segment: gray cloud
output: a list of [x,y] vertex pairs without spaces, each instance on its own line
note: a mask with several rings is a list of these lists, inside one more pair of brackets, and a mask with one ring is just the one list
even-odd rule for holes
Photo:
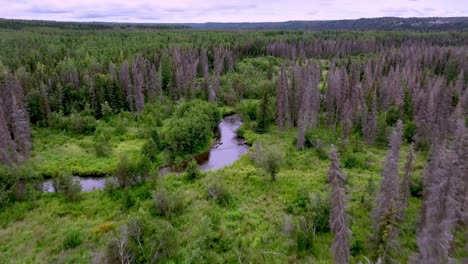
[[64,10],[52,8],[51,9],[47,8],[40,7],[36,6],[32,6],[29,11],[33,13],[42,14],[57,14],[70,13],[66,10]]
[[467,16],[468,10],[464,0],[395,0],[386,2],[362,0],[290,0],[286,1],[274,0],[232,0],[228,2],[221,2],[217,0],[160,0],[156,1],[146,0],[121,1],[115,0],[70,0],[66,1],[60,0],[0,0],[0,17],[7,18],[60,20],[65,21],[75,20],[80,21],[171,22],[205,22],[209,21],[230,22],[251,22],[274,21],[335,19],[348,19],[366,17],[399,16],[407,17],[414,16]]

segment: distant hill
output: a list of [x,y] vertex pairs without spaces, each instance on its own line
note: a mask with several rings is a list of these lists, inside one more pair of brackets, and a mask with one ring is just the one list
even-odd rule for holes
[[437,17],[415,18],[383,17],[381,18],[365,18],[350,20],[297,21],[277,22],[247,23],[198,23],[188,24],[191,28],[206,29],[231,29],[254,30],[265,30],[269,29],[288,30],[300,29],[307,30],[468,30],[468,17]]
[[381,18],[367,18],[344,20],[327,20],[305,21],[267,22],[262,22],[220,23],[216,22],[200,23],[123,23],[97,22],[64,22],[52,21],[30,20],[0,19],[0,28],[16,29],[17,30],[28,27],[48,27],[70,29],[93,30],[120,29],[186,29],[191,28],[205,30],[321,30],[416,30],[420,31],[445,30],[468,30],[468,17],[435,17],[415,18],[383,17]]
[[86,30],[94,30],[133,29],[186,29],[191,28],[187,25],[183,24],[174,24],[152,23],[123,23],[101,22],[68,22],[56,21],[34,20],[26,20],[8,19],[4,19],[0,18],[0,28],[6,28],[16,30],[20,30],[24,28],[44,27],[55,28],[69,29]]

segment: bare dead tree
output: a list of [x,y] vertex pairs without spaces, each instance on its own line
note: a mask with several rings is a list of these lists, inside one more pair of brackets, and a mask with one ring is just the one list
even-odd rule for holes
[[121,92],[125,97],[127,105],[129,110],[133,112],[135,110],[134,103],[135,98],[134,91],[131,81],[128,61],[124,61],[121,65],[119,75],[120,84]]
[[404,173],[402,178],[400,182],[400,186],[399,190],[400,192],[399,197],[400,195],[400,201],[398,206],[399,208],[398,218],[401,220],[404,219],[405,213],[405,211],[408,205],[408,203],[410,196],[410,192],[411,176],[412,176],[415,157],[413,146],[413,144],[411,144],[408,150],[408,152],[404,169]]
[[144,66],[144,62],[141,56],[141,54],[138,54],[132,66],[134,94],[135,94],[135,108],[138,113],[140,113],[143,111],[145,102],[144,99],[144,83],[145,85],[144,77],[144,73],[145,71]]
[[278,76],[278,80],[276,96],[276,122],[279,129],[283,129],[283,128],[292,126],[291,119],[289,103],[289,88],[287,75],[283,65]]
[[376,205],[373,212],[377,233],[377,242],[378,250],[377,250],[379,258],[385,261],[389,258],[389,254],[396,235],[397,234],[396,229],[395,222],[398,211],[398,196],[399,192],[398,179],[398,171],[399,153],[402,143],[402,122],[398,121],[395,129],[390,137],[390,149],[385,159],[382,172],[382,178],[380,190],[376,198]]
[[427,166],[424,178],[424,197],[422,214],[423,214],[420,230],[417,237],[417,241],[419,252],[411,258],[412,263],[423,263],[427,264],[446,263],[450,263],[451,259],[449,252],[453,238],[452,229],[455,223],[456,215],[456,190],[455,185],[457,184],[453,176],[451,162],[454,157],[454,153],[443,144],[433,145],[431,159]]
[[330,215],[330,228],[335,235],[331,249],[334,257],[335,263],[349,263],[350,247],[350,242],[351,232],[349,228],[348,221],[349,217],[346,212],[346,194],[345,187],[346,175],[341,170],[335,147],[332,145],[329,157],[331,162],[328,174],[328,187],[330,190],[330,206],[331,210]]

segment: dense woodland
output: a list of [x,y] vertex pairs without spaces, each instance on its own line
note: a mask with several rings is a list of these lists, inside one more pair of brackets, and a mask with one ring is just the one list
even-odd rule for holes
[[[184,28],[176,29],[141,28],[96,30],[87,27],[50,27],[40,24],[35,26],[1,27],[0,35],[0,258],[9,263],[301,263],[461,263],[468,259],[468,33],[461,31],[428,32],[398,31],[195,31]],[[250,145],[250,151],[233,165],[217,171],[200,172],[191,158],[211,147],[220,118],[234,113],[239,114],[244,122],[238,132]],[[104,190],[82,193],[74,176],[113,177]],[[188,164],[187,172],[158,176],[158,169],[166,166],[183,167]],[[56,193],[43,193],[39,184],[45,179],[52,179]]]

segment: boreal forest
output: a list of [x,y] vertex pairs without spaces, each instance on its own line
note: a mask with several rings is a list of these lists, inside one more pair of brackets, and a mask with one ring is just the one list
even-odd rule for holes
[[222,25],[67,23],[40,21],[0,20],[0,263],[399,263],[467,263],[468,252],[468,35],[466,18],[454,18],[455,27],[427,19],[422,22],[435,27],[394,27],[396,22],[389,18],[378,20],[324,22],[302,27],[302,23],[262,24],[262,28],[236,29],[236,24]]

